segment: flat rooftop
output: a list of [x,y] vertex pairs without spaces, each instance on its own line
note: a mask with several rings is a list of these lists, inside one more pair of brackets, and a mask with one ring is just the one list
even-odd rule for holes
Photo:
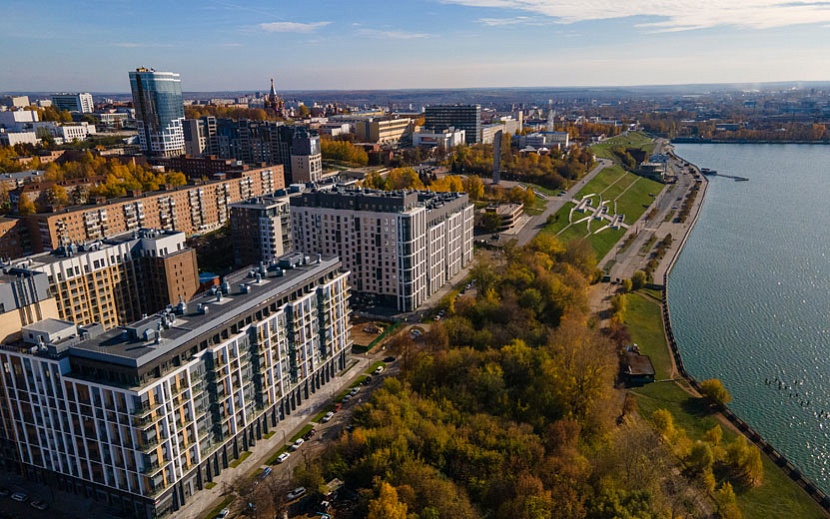
[[[80,342],[70,348],[70,355],[136,368],[169,354],[191,341],[213,330],[217,330],[238,320],[239,316],[255,308],[267,299],[296,290],[315,278],[339,265],[339,258],[332,256],[284,271],[281,277],[263,277],[259,283],[248,276],[249,269],[238,271],[227,276],[225,280],[230,286],[230,295],[223,294],[221,300],[209,292],[195,297],[187,304],[184,315],[175,315],[175,321],[160,330],[161,314],[152,315],[128,326],[110,330],[94,338]],[[157,344],[155,338],[146,339],[143,335],[143,330],[152,330],[149,335],[160,334],[160,340]],[[129,329],[140,331],[138,338],[130,338]],[[240,290],[240,283],[244,283],[250,288],[247,293]],[[205,314],[197,310],[198,303],[208,309]]]

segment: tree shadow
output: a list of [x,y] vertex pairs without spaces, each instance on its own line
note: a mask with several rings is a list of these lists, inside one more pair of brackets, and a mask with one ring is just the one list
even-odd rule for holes
[[713,411],[706,399],[693,397],[689,396],[686,400],[681,403],[681,406],[686,413],[697,418],[705,418],[713,415]]

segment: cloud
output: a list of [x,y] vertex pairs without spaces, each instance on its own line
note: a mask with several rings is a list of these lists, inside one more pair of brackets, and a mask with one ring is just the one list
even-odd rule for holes
[[[656,32],[686,31],[721,26],[756,29],[764,29],[794,25],[830,22],[830,1],[739,0],[509,0],[440,0],[446,3],[471,7],[504,9],[534,13],[565,24],[596,20],[618,19],[630,17],[657,17],[659,21],[637,24],[639,28]],[[510,18],[481,18],[480,22],[488,26],[511,25],[532,21],[529,17],[519,16]]]
[[306,23],[292,22],[277,22],[263,23],[258,25],[259,28],[267,32],[282,32],[305,33],[309,33],[314,31],[319,28],[329,25],[332,22],[326,21],[319,22]]
[[539,17],[517,16],[519,17],[507,18],[481,18],[477,21],[488,26],[497,26],[532,25],[537,26],[544,25],[548,25],[553,22],[549,19],[543,19]]
[[413,39],[421,39],[433,37],[433,34],[423,33],[418,33],[392,30],[363,29],[357,32],[362,35],[384,39],[410,40]]

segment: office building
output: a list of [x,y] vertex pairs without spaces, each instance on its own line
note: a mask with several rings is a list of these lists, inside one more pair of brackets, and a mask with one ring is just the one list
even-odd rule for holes
[[440,132],[416,132],[412,134],[412,146],[439,147],[447,150],[466,142],[465,130],[448,129]]
[[33,252],[50,251],[72,243],[83,243],[115,236],[145,228],[181,231],[188,236],[213,230],[225,224],[230,216],[229,204],[270,193],[285,188],[281,165],[244,171],[236,178],[180,187],[173,189],[101,201],[101,203],[66,208],[63,212],[32,215],[29,219]]
[[227,277],[222,290],[130,324],[124,328],[104,331],[97,325],[81,326],[58,319],[46,319],[23,327],[23,343],[6,343],[1,351],[0,454],[5,465],[32,479],[49,481],[53,488],[92,496],[128,516],[148,519],[169,517],[288,415],[300,411],[309,395],[322,390],[346,365],[350,345],[347,273],[341,272],[339,260],[328,258],[310,262],[297,258],[284,264],[287,268],[248,279],[246,272]]
[[184,233],[178,232],[162,232],[143,229],[136,233],[81,245],[67,245],[52,252],[30,256],[12,262],[19,270],[44,274],[51,294],[55,297],[59,318],[81,325],[98,323],[106,329],[124,325],[139,319],[142,315],[156,312],[171,304],[190,300],[199,288],[198,273],[195,251],[186,245]]
[[140,68],[129,74],[140,146],[144,153],[154,156],[174,156],[184,153],[185,147],[183,128],[184,114],[180,75],[168,72],[157,72],[152,69]]
[[413,130],[413,121],[408,118],[369,118],[355,123],[355,132],[359,141],[363,142],[385,144],[395,144],[402,140],[404,136],[411,134]]
[[290,198],[292,235],[295,250],[310,254],[338,254],[346,269],[351,271],[351,286],[358,294],[375,296],[384,304],[406,312],[414,310],[472,261],[474,214],[466,194],[405,191],[388,192],[337,187],[329,191],[315,190]]
[[12,111],[0,111],[0,128],[4,128],[8,131],[32,131],[34,128],[33,123],[37,123],[39,120],[38,112],[30,110],[16,110]]
[[231,237],[233,244],[235,265],[239,267],[248,265],[269,264],[276,259],[290,252],[292,248],[290,218],[290,208],[288,197],[260,197],[231,205]]
[[61,111],[77,112],[82,113],[92,113],[94,110],[94,105],[91,93],[60,93],[51,95],[52,106]]
[[1,104],[9,108],[24,108],[31,105],[28,96],[5,96],[0,103]]
[[464,130],[467,144],[481,143],[481,105],[437,105],[426,107],[424,129],[434,132],[440,132],[452,128]]

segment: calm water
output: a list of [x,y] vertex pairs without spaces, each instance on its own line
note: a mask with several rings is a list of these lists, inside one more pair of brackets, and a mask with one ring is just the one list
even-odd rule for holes
[[669,279],[669,299],[673,327],[688,371],[700,380],[714,377],[722,379],[734,400],[729,406],[820,485],[826,491],[830,491],[830,238],[830,146],[790,145],[710,145],[676,144],[677,154],[695,164],[727,174],[750,178],[746,183],[711,176],[702,213]]

